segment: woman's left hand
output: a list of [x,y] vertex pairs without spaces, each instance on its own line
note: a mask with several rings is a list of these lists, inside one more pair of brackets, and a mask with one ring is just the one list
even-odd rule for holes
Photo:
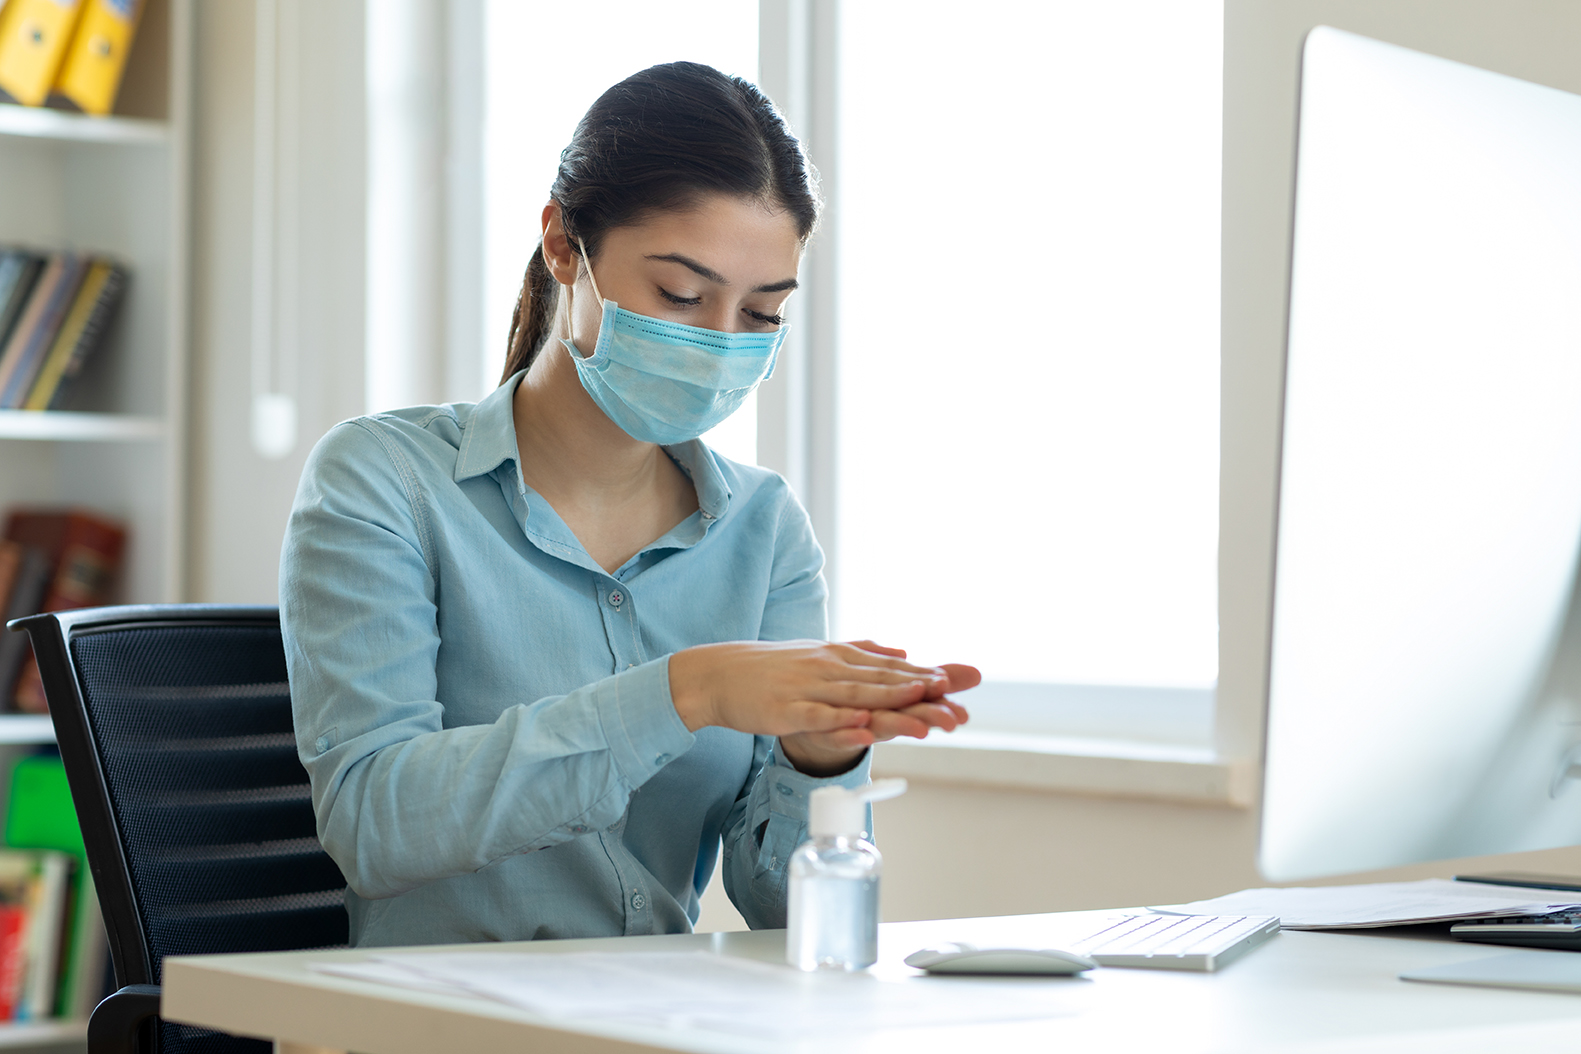
[[[947,664],[939,668],[948,676],[949,683],[928,700],[898,710],[873,710],[867,727],[842,729],[829,732],[801,733],[779,737],[780,746],[786,757],[802,772],[818,776],[834,775],[848,770],[872,744],[900,737],[925,738],[934,727],[950,732],[968,721],[968,710],[946,697],[946,693],[964,691],[981,683],[981,673],[974,667],[958,664]],[[863,649],[899,658],[906,658],[906,652],[863,641],[856,644]]]

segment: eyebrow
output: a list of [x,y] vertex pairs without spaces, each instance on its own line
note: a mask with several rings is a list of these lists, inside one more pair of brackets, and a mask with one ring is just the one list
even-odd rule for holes
[[[705,279],[720,285],[729,286],[729,281],[724,276],[696,260],[678,253],[650,254],[644,258],[648,259],[679,263]],[[770,293],[798,289],[799,281],[793,277],[755,287],[753,292]]]

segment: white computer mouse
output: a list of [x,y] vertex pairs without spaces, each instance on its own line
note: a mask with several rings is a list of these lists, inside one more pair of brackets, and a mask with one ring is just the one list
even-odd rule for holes
[[986,947],[963,943],[950,943],[918,950],[905,958],[905,964],[935,974],[1022,975],[1070,975],[1097,968],[1097,962],[1077,953],[1053,948],[1012,947]]

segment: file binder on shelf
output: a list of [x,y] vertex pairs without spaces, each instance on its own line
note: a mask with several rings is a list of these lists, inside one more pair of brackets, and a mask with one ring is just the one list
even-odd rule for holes
[[36,106],[43,104],[55,82],[80,13],[81,0],[8,0],[0,14],[0,88],[14,100],[25,105]]
[[143,0],[85,0],[84,9],[63,61],[54,91],[86,113],[102,116],[112,111],[144,4]]

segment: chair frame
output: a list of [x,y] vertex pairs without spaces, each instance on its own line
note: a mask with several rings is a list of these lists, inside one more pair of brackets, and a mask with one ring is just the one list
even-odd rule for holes
[[[98,744],[83,703],[84,692],[71,656],[71,641],[80,634],[125,628],[194,627],[206,625],[279,627],[278,608],[260,605],[179,604],[114,606],[45,613],[9,622],[10,629],[28,632],[46,690],[57,742],[67,772],[92,772],[94,780],[70,779],[69,783],[105,923],[118,990],[96,1006],[88,1026],[91,1052],[133,1052],[131,1038],[142,1022],[158,1014],[160,991],[120,829],[111,800]],[[49,698],[47,685],[72,684],[72,698]]]

